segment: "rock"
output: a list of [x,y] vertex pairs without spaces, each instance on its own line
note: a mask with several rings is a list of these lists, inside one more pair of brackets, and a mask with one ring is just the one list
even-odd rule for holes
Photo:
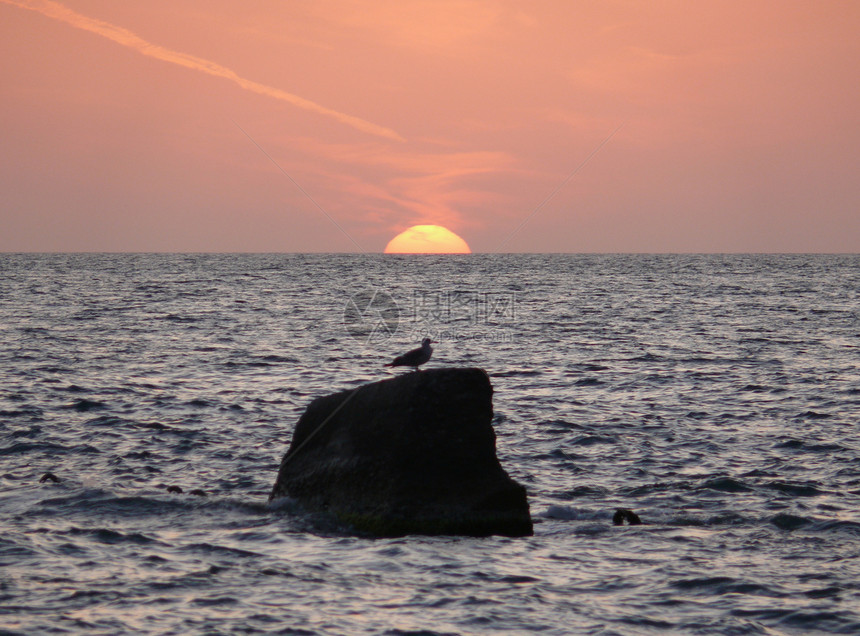
[[617,509],[613,517],[613,524],[617,526],[623,525],[625,520],[627,521],[629,525],[642,525],[642,522],[639,516],[631,510],[627,509]]
[[508,476],[497,459],[492,424],[492,387],[485,371],[478,369],[445,368],[413,372],[313,400],[299,420],[289,449],[283,458],[270,499],[290,495],[311,511],[326,511],[359,530],[378,536],[400,536],[408,534],[487,536],[491,535],[526,536],[534,533],[525,490]]

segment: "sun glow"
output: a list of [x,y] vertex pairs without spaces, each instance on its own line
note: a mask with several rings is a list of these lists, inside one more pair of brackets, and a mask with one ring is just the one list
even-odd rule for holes
[[386,246],[385,253],[398,254],[429,254],[452,253],[458,254],[471,253],[469,246],[463,239],[446,228],[436,225],[416,225],[395,236]]

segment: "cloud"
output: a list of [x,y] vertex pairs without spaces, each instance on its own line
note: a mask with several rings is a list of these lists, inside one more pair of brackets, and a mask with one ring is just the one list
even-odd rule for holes
[[206,59],[165,48],[147,41],[129,30],[119,26],[80,14],[59,3],[48,0],[0,0],[8,4],[40,13],[46,16],[66,23],[74,27],[97,34],[123,46],[133,49],[144,55],[180,66],[232,81],[243,89],[289,103],[299,108],[327,116],[362,132],[397,141],[404,141],[403,137],[391,129],[367,121],[360,118],[331,109],[286,91],[241,77],[233,70]]
[[[514,155],[498,151],[436,152],[374,142],[368,142],[355,145],[326,143],[310,138],[291,138],[283,141],[294,152],[298,149],[314,159],[294,168],[305,172],[307,180],[327,184],[324,190],[341,195],[328,194],[326,203],[344,214],[355,214],[355,201],[362,201],[362,206],[369,214],[365,221],[386,225],[386,230],[400,231],[411,225],[426,223],[453,227],[482,226],[483,222],[467,218],[463,211],[488,206],[504,208],[504,201],[491,184],[499,176],[523,173]],[[317,174],[306,173],[309,169]]]

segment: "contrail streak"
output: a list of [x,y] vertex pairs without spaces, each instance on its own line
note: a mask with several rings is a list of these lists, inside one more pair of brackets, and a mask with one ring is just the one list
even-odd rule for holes
[[147,41],[129,30],[119,26],[80,14],[59,3],[48,0],[0,0],[1,2],[40,13],[46,16],[66,23],[74,27],[97,34],[123,46],[133,49],[144,55],[231,81],[246,90],[287,102],[297,107],[327,116],[363,132],[398,141],[405,141],[402,137],[394,131],[351,115],[339,112],[280,89],[244,78],[228,68],[206,59],[165,48]]

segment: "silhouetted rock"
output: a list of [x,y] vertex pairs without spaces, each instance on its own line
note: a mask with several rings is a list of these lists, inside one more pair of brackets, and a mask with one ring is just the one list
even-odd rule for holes
[[39,481],[40,483],[44,483],[49,481],[55,483],[59,483],[61,480],[54,474],[50,472],[45,472],[41,477]]
[[492,424],[492,387],[486,373],[479,369],[434,369],[409,373],[313,400],[297,424],[289,451],[284,455],[270,499],[285,496],[295,498],[312,511],[327,511],[360,530],[379,536],[414,534],[494,535],[523,536],[533,533],[525,489],[508,476],[497,459]]
[[625,520],[627,521],[629,525],[642,525],[642,522],[639,516],[631,510],[627,509],[617,509],[613,517],[613,524],[617,526],[623,525]]

